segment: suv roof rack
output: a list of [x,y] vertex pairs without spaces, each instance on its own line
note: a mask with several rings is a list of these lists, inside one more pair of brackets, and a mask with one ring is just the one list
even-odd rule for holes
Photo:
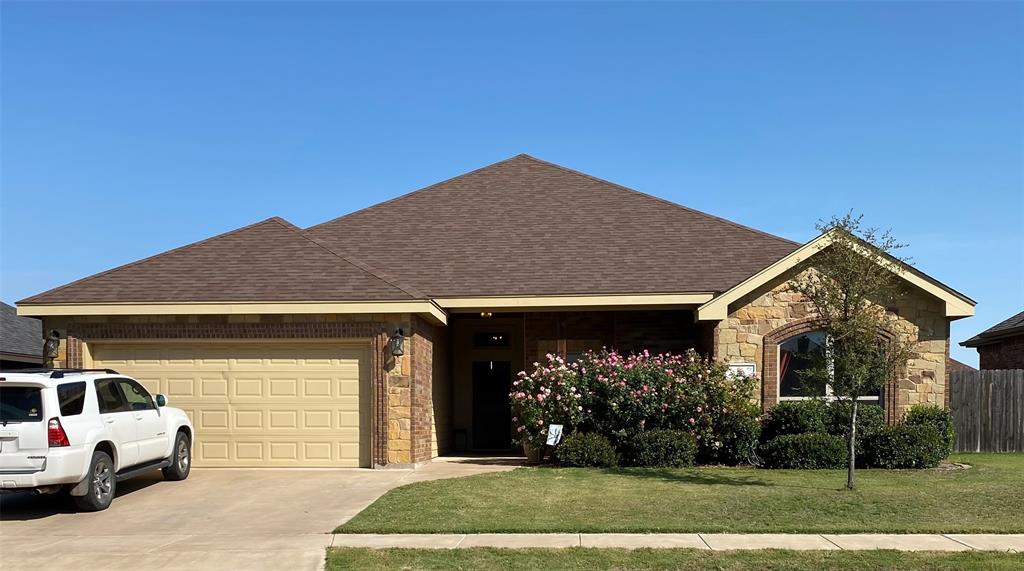
[[5,370],[3,373],[50,373],[50,378],[58,379],[63,378],[66,373],[79,373],[102,372],[109,374],[119,374],[117,371],[109,368],[101,369],[71,368],[28,368],[24,369]]

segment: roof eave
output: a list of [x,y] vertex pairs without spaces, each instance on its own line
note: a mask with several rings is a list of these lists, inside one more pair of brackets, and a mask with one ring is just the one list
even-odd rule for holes
[[[833,243],[835,239],[831,232],[827,232],[808,242],[791,253],[698,308],[696,316],[697,321],[712,320],[717,321],[727,318],[729,305],[786,272],[796,267]],[[976,304],[973,300],[918,270],[887,255],[889,269],[913,285],[944,302],[945,316],[950,319],[958,319],[974,315],[974,308]]]
[[1024,335],[1024,326],[1003,330],[991,335],[980,334],[958,344],[964,347],[970,347],[974,348],[999,342],[1011,337],[1015,337],[1020,335]]
[[251,302],[225,301],[112,303],[83,303],[19,304],[17,308],[18,315],[34,317],[69,317],[111,315],[243,315],[266,314],[374,314],[407,313],[418,314],[437,324],[447,325],[447,313],[431,300],[383,300],[379,301],[306,301],[296,302],[274,301],[255,301]]

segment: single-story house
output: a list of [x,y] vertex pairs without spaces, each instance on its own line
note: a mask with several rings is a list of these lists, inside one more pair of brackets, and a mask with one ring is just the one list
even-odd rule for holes
[[1002,369],[1024,369],[1024,311],[997,324],[960,344],[965,347],[975,347],[979,353],[979,366],[981,370]]
[[[190,413],[197,428],[196,466],[411,466],[454,451],[508,450],[512,445],[508,391],[514,375],[549,353],[573,357],[604,346],[624,351],[681,352],[691,348],[760,376],[759,398],[764,408],[791,397],[796,364],[787,358],[794,344],[810,342],[815,333],[807,303],[785,289],[788,281],[814,264],[814,255],[831,242],[828,234],[803,245],[526,155],[520,155],[304,230],[276,217],[64,285],[19,302],[20,314],[40,317],[63,336],[60,364],[111,369],[134,376]],[[915,402],[944,403],[950,320],[973,315],[974,301],[913,268],[892,264],[913,290],[894,311],[918,350],[905,372],[874,397],[894,419]]]
[[16,308],[8,304],[0,302],[0,370],[7,370],[39,367],[44,363],[43,352],[42,322],[38,319],[18,316]]

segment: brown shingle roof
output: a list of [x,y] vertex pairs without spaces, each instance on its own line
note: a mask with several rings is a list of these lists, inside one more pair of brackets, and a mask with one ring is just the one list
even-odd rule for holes
[[343,251],[363,260],[392,259],[395,278],[433,297],[470,296],[699,292],[722,292],[798,248],[798,244],[525,155],[520,155],[308,229],[305,233],[335,251]]
[[965,341],[959,344],[966,347],[976,347],[992,343],[1004,338],[1020,334],[1024,334],[1024,312],[1021,312],[1001,322]]
[[279,218],[267,220],[85,278],[23,300],[18,303],[186,302],[207,301],[336,301],[401,300],[420,296],[390,283],[364,264],[347,260],[316,243],[291,224]]
[[[302,231],[278,217],[101,273],[26,299],[19,303],[187,302],[202,301],[352,301],[417,299],[458,296],[721,292],[797,249],[798,244],[522,154],[518,156]],[[367,264],[366,260],[389,260],[389,274]]]

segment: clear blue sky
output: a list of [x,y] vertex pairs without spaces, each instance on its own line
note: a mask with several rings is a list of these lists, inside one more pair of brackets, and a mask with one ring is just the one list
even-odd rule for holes
[[155,3],[5,4],[2,9],[2,300],[10,302],[87,275],[277,214],[304,227],[523,152],[796,240],[812,239],[816,220],[854,208],[875,226],[892,227],[919,268],[978,300],[977,316],[953,324],[954,357],[976,364],[976,354],[954,344],[1024,308],[1024,3],[539,4]]

